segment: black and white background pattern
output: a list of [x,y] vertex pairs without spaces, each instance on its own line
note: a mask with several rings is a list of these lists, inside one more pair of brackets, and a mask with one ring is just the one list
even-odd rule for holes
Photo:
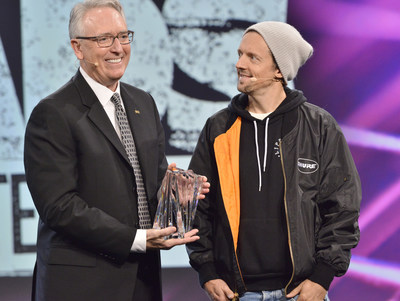
[[[128,28],[135,31],[130,64],[122,80],[151,93],[157,104],[166,133],[167,153],[170,160],[185,168],[196,143],[201,129],[209,116],[226,106],[230,98],[236,94],[236,71],[237,49],[244,29],[254,23],[265,20],[286,21],[287,0],[153,0],[121,0],[125,10]],[[25,124],[33,108],[39,100],[56,90],[74,75],[80,64],[69,45],[68,28],[69,13],[76,0],[6,0],[7,4],[0,14],[0,186],[0,218],[1,222],[0,275],[18,275],[31,272],[33,266],[37,223],[38,218],[24,180],[23,157],[23,140]],[[177,249],[173,252],[164,252],[164,265],[188,265],[184,249]],[[184,263],[178,262],[176,258],[183,257]],[[175,252],[181,252],[183,256],[175,256]]]

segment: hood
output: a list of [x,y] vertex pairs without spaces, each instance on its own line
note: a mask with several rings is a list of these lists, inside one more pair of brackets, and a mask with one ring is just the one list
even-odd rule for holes
[[[286,98],[283,101],[274,112],[272,112],[268,117],[270,121],[276,116],[283,114],[289,111],[298,106],[306,101],[306,99],[302,91],[291,89],[285,86],[284,90],[286,94]],[[235,96],[231,101],[228,107],[233,112],[239,116],[243,118],[252,121],[258,120],[256,118],[252,117],[246,109],[248,105],[249,100],[248,99],[248,95],[242,93]]]
[[[262,188],[262,173],[266,173],[267,169],[268,136],[268,127],[270,123],[274,122],[274,119],[277,120],[276,116],[282,115],[292,110],[300,105],[306,101],[306,99],[301,91],[295,90],[285,87],[284,90],[286,94],[286,98],[282,102],[275,111],[268,115],[265,119],[261,121],[253,117],[246,109],[248,105],[248,95],[242,93],[235,96],[230,103],[229,108],[232,112],[241,117],[252,122],[254,126],[254,141],[256,149],[256,156],[258,168],[259,188],[260,192]],[[262,158],[260,157],[258,131],[258,123],[265,123],[264,150]],[[285,130],[282,128],[281,133]],[[281,127],[284,127],[283,123]]]

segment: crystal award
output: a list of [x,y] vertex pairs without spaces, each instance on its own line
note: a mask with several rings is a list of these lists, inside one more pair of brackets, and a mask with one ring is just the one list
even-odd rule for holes
[[167,170],[158,193],[158,197],[159,201],[153,226],[153,229],[162,229],[171,226],[176,227],[177,232],[166,238],[183,238],[185,233],[191,230],[197,207],[198,201],[198,197],[201,191],[203,181],[202,176],[196,174],[189,170],[175,169],[173,170]]

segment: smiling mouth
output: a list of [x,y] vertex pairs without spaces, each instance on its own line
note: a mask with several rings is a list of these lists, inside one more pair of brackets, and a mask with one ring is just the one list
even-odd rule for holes
[[109,63],[120,63],[122,60],[122,58],[118,58],[117,59],[113,59],[105,60]]
[[251,75],[239,74],[238,75],[239,80],[242,80],[247,78],[251,78],[252,76]]

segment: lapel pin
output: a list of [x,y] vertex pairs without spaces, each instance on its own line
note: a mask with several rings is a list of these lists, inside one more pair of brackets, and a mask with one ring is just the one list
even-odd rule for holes
[[140,114],[140,111],[135,109],[135,111],[134,109],[135,114]]

